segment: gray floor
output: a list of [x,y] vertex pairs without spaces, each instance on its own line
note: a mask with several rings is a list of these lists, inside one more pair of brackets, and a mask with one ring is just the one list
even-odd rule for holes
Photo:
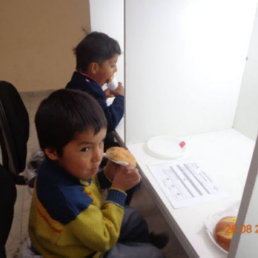
[[[179,258],[183,258],[188,257],[181,246],[176,237],[169,228],[165,220],[156,205],[152,200],[144,185],[135,193],[131,205],[139,210],[145,218],[147,220],[150,230],[157,233],[165,233],[169,235],[169,242],[166,247],[162,250],[166,258],[170,258],[174,257]],[[17,186],[17,200],[15,206],[15,213],[12,228],[7,243],[7,258],[13,258],[16,251],[21,241],[27,236],[28,218],[31,198],[31,194],[27,186]],[[41,100],[51,92],[49,91],[45,91],[43,92],[33,92],[21,93],[22,98],[28,111],[30,118],[30,137],[28,143],[28,152],[27,159],[29,159],[32,154],[39,149],[34,124],[34,116],[37,108]]]

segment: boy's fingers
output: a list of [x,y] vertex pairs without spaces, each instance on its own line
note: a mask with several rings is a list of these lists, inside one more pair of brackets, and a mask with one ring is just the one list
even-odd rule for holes
[[128,164],[127,166],[122,166],[123,170],[124,170],[128,173],[130,173],[133,168],[132,164]]
[[130,169],[126,172],[129,173],[139,174],[139,172],[137,168],[133,168],[131,169]]
[[133,165],[131,164],[129,164],[125,167],[128,169],[133,169]]

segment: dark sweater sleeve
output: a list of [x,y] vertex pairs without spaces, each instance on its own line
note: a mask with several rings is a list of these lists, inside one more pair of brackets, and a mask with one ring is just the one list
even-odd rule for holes
[[101,106],[105,114],[106,118],[108,122],[108,126],[107,131],[110,132],[114,130],[122,118],[124,114],[124,96],[116,96],[112,104],[108,106],[106,102],[106,99],[105,94],[98,83],[94,81],[89,79],[85,79],[85,77],[80,74],[76,72],[75,72],[71,80],[67,85],[66,88],[75,89],[81,90],[86,92],[93,96],[99,103]]
[[104,110],[108,123],[108,131],[110,131],[114,130],[120,121],[123,116],[124,112],[124,96],[118,95],[120,96],[115,97],[115,98],[112,104],[109,106],[108,107],[106,103],[106,107]]
[[103,171],[104,170],[102,170],[98,172],[97,176],[99,183],[99,184],[101,188],[102,189],[109,188],[111,186],[111,182],[108,180]]
[[91,93],[101,106],[105,114],[106,118],[108,122],[108,126],[107,131],[110,132],[114,130],[122,118],[124,113],[124,96],[118,95],[120,96],[115,97],[115,98],[112,104],[108,106],[106,102],[105,95],[104,98],[101,94],[97,94],[96,92],[92,93]]

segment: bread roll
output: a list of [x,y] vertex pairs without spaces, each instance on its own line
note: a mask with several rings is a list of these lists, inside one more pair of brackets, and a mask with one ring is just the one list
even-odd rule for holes
[[112,147],[108,149],[107,148],[106,153],[108,157],[109,158],[115,161],[123,161],[129,163],[127,164],[132,164],[135,169],[136,165],[136,161],[133,155],[126,149],[122,147]]
[[232,216],[228,216],[219,220],[214,230],[214,236],[215,240],[221,247],[227,251],[228,251],[230,246],[233,235],[233,226],[235,225],[236,221],[236,217]]

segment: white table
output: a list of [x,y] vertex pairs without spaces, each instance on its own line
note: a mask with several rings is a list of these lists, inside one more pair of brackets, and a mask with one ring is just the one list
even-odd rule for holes
[[155,164],[168,161],[155,158],[147,154],[144,143],[128,144],[126,146],[132,153],[135,157],[141,170],[143,181],[170,226],[190,257],[201,257],[205,258],[220,257],[226,257],[226,255],[217,248],[211,241],[208,236],[204,226],[204,222],[208,215],[223,211],[235,203],[241,201],[242,194],[254,147],[254,141],[251,140],[233,129],[226,130],[184,137],[182,138],[186,143],[187,150],[184,156],[188,157],[197,162],[216,183],[217,186],[227,193],[227,197],[213,202],[196,204],[192,206],[178,209],[174,209],[150,171],[147,166],[149,164]]

